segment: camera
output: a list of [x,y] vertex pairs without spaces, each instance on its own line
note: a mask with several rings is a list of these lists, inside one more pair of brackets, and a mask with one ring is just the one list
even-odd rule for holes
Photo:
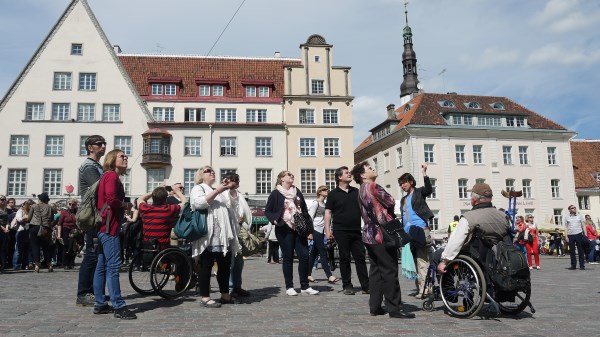
[[171,186],[165,186],[165,188],[168,192],[172,192],[173,191]]

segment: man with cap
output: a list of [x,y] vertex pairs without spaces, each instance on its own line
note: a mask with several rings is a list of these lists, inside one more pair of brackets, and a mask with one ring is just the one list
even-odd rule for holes
[[502,240],[510,231],[510,222],[505,213],[498,210],[492,205],[492,200],[493,194],[489,185],[484,183],[479,183],[474,185],[472,189],[467,190],[471,192],[471,204],[474,208],[462,215],[454,232],[450,237],[444,251],[438,250],[435,255],[434,260],[440,261],[437,267],[438,272],[445,273],[446,265],[457,256],[465,244],[469,243],[474,229],[479,228],[482,233],[483,238],[490,240],[495,243]]

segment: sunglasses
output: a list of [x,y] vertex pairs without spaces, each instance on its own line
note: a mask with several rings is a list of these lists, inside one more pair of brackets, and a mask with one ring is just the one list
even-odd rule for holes
[[2,198],[0,198],[0,201],[5,201],[8,199]]
[[212,169],[206,169],[202,172],[205,173],[213,174],[216,172]]
[[92,145],[100,146],[104,146],[102,145],[106,146],[107,143],[105,142],[100,141],[98,142],[92,143]]
[[120,155],[117,157],[124,159],[122,160],[128,159],[128,156],[126,155]]
[[294,175],[293,174],[288,172],[287,175],[293,178],[294,178]]
[[77,206],[77,203],[69,203],[68,206]]

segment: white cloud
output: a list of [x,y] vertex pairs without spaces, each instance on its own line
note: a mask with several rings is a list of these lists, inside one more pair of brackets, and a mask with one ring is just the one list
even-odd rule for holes
[[386,119],[387,113],[386,108],[390,103],[385,98],[377,96],[357,96],[353,102],[353,123],[354,127],[353,131],[354,141],[354,147],[358,146],[363,140],[369,136],[369,130]]
[[531,22],[536,25],[542,25],[546,24],[570,11],[574,8],[578,6],[578,0],[550,0],[541,12],[532,17]]
[[583,29],[591,26],[600,21],[600,13],[596,13],[592,15],[586,16],[580,12],[575,12],[577,13],[572,13],[552,23],[548,26],[548,30],[552,32],[560,33]]
[[506,50],[493,46],[486,48],[481,55],[477,58],[473,58],[468,55],[464,55],[460,57],[461,62],[466,65],[472,70],[479,70],[493,68],[497,66],[513,64],[518,61],[518,52],[511,50]]
[[592,26],[600,21],[600,11],[596,10],[584,10],[578,0],[550,0],[541,12],[533,16],[530,21],[533,24],[545,28],[547,31],[555,33],[563,33],[577,30],[581,30]]
[[582,64],[592,64],[600,62],[600,50],[586,50],[579,48],[567,48],[563,47],[559,44],[549,44],[541,48],[532,52],[528,57],[526,63],[528,65],[559,64],[567,65]]

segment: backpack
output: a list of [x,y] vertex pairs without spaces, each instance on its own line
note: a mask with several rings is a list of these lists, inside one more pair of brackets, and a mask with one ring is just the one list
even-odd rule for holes
[[492,282],[502,291],[527,291],[530,287],[530,270],[525,256],[522,251],[511,242],[499,241],[491,249],[486,258],[486,269]]
[[103,220],[102,215],[107,209],[106,224],[106,228],[105,232],[108,234],[111,215],[111,207],[105,202],[100,212],[97,209],[97,203],[98,199],[97,195],[98,191],[98,187],[102,179],[102,177],[97,181],[91,185],[84,195],[75,215],[76,221],[76,226],[83,231],[90,231],[92,230],[97,231],[100,227]]

